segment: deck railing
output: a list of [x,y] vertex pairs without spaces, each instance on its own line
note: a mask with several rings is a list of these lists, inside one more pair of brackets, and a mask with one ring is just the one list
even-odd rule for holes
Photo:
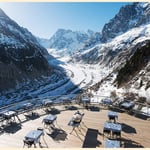
[[[43,107],[42,105],[42,101],[45,99],[49,99],[53,101],[53,105],[58,105],[66,103],[69,101],[76,103],[79,103],[83,96],[84,96],[89,93],[80,94],[64,95],[51,96],[47,96],[40,98],[35,98],[29,99],[22,101],[11,104],[6,106],[0,107],[0,112],[4,110],[14,110],[18,111],[19,114],[29,110],[21,110],[20,107],[22,105],[25,103],[33,103],[34,105],[34,107],[32,107],[32,110],[37,109]],[[135,101],[135,106],[133,107],[133,111],[136,113],[142,113],[146,115],[150,116],[150,106],[149,104],[145,104]],[[94,95],[89,97],[90,99],[90,103],[93,104],[99,105],[103,105],[102,103],[102,99],[109,98],[107,99],[112,99],[111,97],[105,95],[105,96]],[[123,101],[123,98],[119,98],[116,100],[117,99],[113,99],[113,103],[111,104],[115,107],[119,107],[119,103]],[[142,110],[142,108],[145,108],[145,111]]]

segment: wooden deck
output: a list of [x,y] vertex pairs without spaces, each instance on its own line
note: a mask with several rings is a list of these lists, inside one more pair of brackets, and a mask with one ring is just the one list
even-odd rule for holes
[[[43,118],[48,114],[44,110],[40,109],[34,111],[40,116],[36,116],[27,120],[23,113],[18,116],[21,120],[20,124],[18,120],[16,124],[0,129],[0,147],[3,148],[23,148],[23,141],[24,137],[29,131],[34,130],[40,127],[44,128],[44,135],[41,139],[41,144],[43,148],[81,148],[85,147],[92,148],[104,148],[104,142],[107,138],[103,136],[103,128],[104,122],[108,120],[107,114],[109,110],[100,108],[90,110],[84,109],[78,105],[73,105],[72,110],[68,110],[63,106],[55,106],[55,111],[49,112],[57,115],[57,120],[55,123],[55,129],[53,130],[45,129],[42,123]],[[118,118],[117,122],[122,124],[121,142],[122,147],[138,148],[142,147],[146,148],[150,147],[150,135],[149,137],[150,129],[150,121],[135,117],[130,115],[126,113],[118,113]],[[81,131],[73,132],[70,134],[72,127],[67,125],[69,121],[74,114],[76,107],[80,111],[85,113],[83,120],[84,124],[81,124]],[[39,147],[39,145],[36,146]]]

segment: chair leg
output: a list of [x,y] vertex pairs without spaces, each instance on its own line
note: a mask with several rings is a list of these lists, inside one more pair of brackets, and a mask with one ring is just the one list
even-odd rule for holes
[[80,128],[78,126],[78,130],[81,132]]
[[39,142],[39,147],[43,148],[42,147],[42,145],[40,141]]
[[71,130],[70,135],[75,129],[75,127],[73,127],[72,132]]
[[36,144],[34,142],[34,148],[36,148]]
[[103,131],[103,139],[104,141],[104,136],[105,136]]

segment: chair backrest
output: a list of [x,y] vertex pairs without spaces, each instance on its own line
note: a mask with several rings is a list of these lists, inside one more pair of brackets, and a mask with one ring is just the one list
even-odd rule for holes
[[75,114],[73,117],[73,121],[78,123],[81,122],[82,118],[83,117],[79,114]]
[[82,121],[84,114],[85,113],[81,113],[78,111],[74,113],[73,120],[74,123],[80,123]]

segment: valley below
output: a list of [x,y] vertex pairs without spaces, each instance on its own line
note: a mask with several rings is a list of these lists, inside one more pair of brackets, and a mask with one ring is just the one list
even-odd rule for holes
[[[13,103],[29,99],[35,99],[33,98],[43,99],[49,97],[56,97],[56,101],[58,96],[63,95],[68,95],[66,96],[71,97],[80,93],[81,93],[86,90],[91,86],[95,84],[105,77],[105,76],[109,74],[109,70],[102,68],[101,69],[99,65],[93,65],[78,63],[67,62],[67,58],[63,57],[58,59],[60,60],[54,59],[56,60],[50,60],[49,63],[54,67],[56,67],[55,65],[57,64],[57,68],[56,70],[55,68],[53,75],[49,77],[44,77],[44,79],[39,81],[35,80],[29,82],[29,84],[27,83],[23,83],[25,84],[18,85],[18,88],[11,90],[7,91],[5,94],[0,96],[4,99],[1,102],[1,106],[7,105]],[[57,61],[62,62],[58,66],[57,62]]]

